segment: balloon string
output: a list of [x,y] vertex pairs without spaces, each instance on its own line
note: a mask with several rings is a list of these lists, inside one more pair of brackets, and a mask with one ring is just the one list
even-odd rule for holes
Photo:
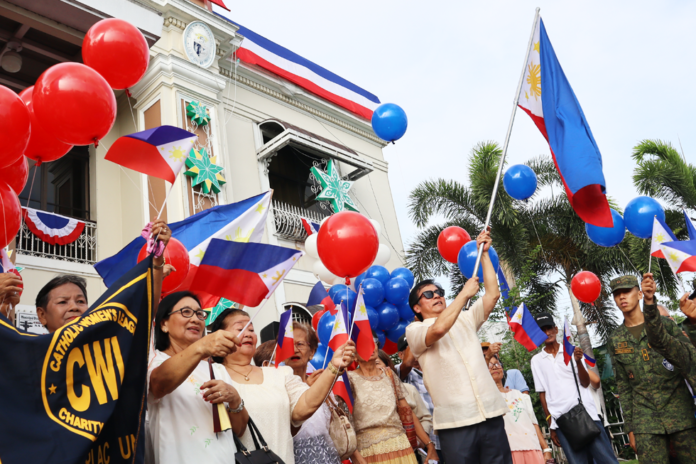
[[616,246],[626,258],[631,266],[636,272],[639,276],[639,278],[642,278],[642,274],[641,273],[632,262],[630,259],[621,248],[619,245]]
[[131,101],[131,95],[127,88],[126,90],[127,100],[128,102],[134,125],[134,129],[137,133],[138,129],[138,125],[134,114],[134,110]]

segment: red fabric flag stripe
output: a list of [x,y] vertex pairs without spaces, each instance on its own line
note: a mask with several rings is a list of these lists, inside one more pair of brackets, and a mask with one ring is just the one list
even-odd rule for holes
[[151,176],[163,179],[173,184],[176,180],[176,174],[159,153],[156,147],[144,141],[126,136],[116,140],[109,150],[105,158],[106,159],[120,165]]

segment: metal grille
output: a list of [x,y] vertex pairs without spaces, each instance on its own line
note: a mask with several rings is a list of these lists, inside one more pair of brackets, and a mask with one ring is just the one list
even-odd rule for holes
[[85,227],[83,233],[72,243],[65,245],[52,245],[45,242],[33,234],[23,221],[17,237],[17,243],[16,250],[19,254],[49,258],[65,261],[89,264],[93,264],[97,262],[97,228],[94,222],[85,221]]
[[307,238],[307,234],[302,225],[301,217],[304,217],[313,222],[319,223],[330,214],[322,215],[314,211],[307,210],[278,201],[273,200],[272,205],[275,228],[275,235],[286,239],[298,241],[303,241]]

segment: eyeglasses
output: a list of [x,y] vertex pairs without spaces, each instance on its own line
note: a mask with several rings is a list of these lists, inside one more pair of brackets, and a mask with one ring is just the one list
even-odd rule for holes
[[193,318],[194,313],[200,321],[205,321],[208,315],[207,312],[201,309],[197,310],[193,310],[193,309],[188,307],[184,307],[179,310],[173,311],[168,315],[170,316],[175,313],[180,312],[183,317],[188,318]]
[[445,290],[441,288],[437,288],[437,289],[433,291],[431,290],[425,291],[420,295],[419,300],[424,297],[427,299],[432,299],[436,295],[443,297],[445,296]]
[[295,342],[294,344],[296,348],[304,351],[305,349],[309,348],[309,345],[307,343],[303,342]]
[[495,363],[493,364],[489,364],[488,368],[491,369],[502,368],[502,365],[499,363]]

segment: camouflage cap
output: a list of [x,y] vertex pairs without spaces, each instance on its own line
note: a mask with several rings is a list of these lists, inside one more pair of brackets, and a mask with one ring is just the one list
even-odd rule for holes
[[616,278],[610,281],[610,288],[612,293],[620,289],[631,289],[634,287],[638,287],[639,285],[637,277],[633,275],[627,275],[620,277]]

